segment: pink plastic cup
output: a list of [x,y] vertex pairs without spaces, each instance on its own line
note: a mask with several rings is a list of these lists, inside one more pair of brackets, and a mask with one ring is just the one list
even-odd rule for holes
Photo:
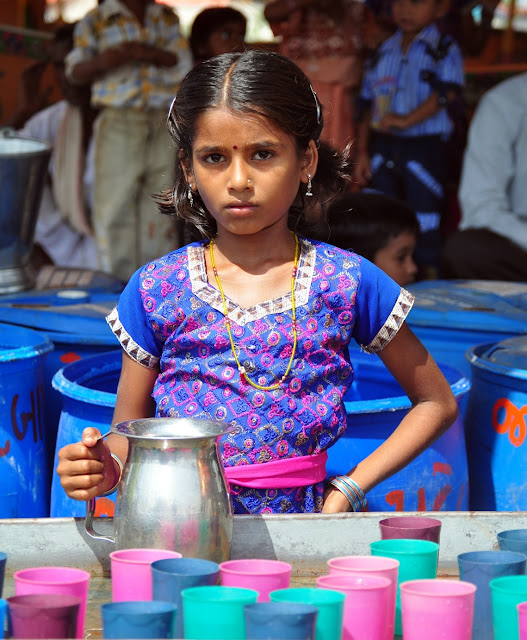
[[226,561],[220,564],[220,578],[222,586],[237,587],[253,589],[259,592],[258,602],[270,602],[269,592],[289,588],[292,568],[291,564],[275,560],[250,559]]
[[347,575],[328,575],[318,577],[316,582],[318,587],[342,592],[346,594],[344,605],[343,628],[342,640],[386,640],[386,630],[389,624],[392,609],[391,600],[392,596],[391,581],[387,578],[351,573]]
[[405,582],[400,585],[402,614],[403,640],[445,640],[471,640],[476,586],[471,583],[458,580],[436,579],[423,579]]
[[181,554],[174,551],[159,549],[138,548],[140,549],[126,549],[110,552],[112,591],[112,602],[127,601],[147,601],[153,599],[153,585],[151,563],[155,561],[170,558],[182,558]]
[[378,556],[347,556],[333,558],[328,561],[329,575],[351,575],[360,574],[386,578],[391,581],[390,590],[389,603],[390,609],[388,622],[385,635],[385,640],[392,640],[395,632],[395,618],[398,574],[400,562],[395,559]]
[[517,605],[518,616],[519,626],[519,640],[527,640],[527,602],[522,602]]
[[77,568],[61,567],[40,567],[18,570],[13,576],[16,596],[32,594],[63,594],[76,596],[81,599],[77,621],[76,638],[83,638],[90,576],[88,572]]
[[381,539],[418,539],[431,541],[439,544],[442,522],[438,519],[421,516],[398,516],[384,519],[379,521]]

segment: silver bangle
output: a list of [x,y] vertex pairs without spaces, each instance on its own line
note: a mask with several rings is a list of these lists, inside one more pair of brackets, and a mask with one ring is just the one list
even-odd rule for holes
[[105,497],[110,495],[114,493],[117,489],[122,477],[123,471],[123,465],[121,461],[115,454],[111,453],[111,458],[117,463],[119,470],[119,476],[117,480],[112,487],[100,495],[99,497]]

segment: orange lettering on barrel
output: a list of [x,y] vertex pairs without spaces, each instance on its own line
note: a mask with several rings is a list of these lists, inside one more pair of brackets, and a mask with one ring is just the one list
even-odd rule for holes
[[[499,398],[494,405],[492,415],[492,424],[495,431],[499,434],[508,434],[509,441],[515,447],[521,446],[525,440],[527,428],[525,417],[527,414],[527,404],[519,408],[507,398]],[[503,421],[499,420],[500,412],[503,416]]]
[[4,447],[0,447],[0,457],[6,456],[9,453],[10,449],[10,440],[7,440]]

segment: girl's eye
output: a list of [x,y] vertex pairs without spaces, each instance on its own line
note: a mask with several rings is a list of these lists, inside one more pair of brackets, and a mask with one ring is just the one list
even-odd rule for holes
[[255,158],[259,160],[265,160],[270,158],[273,156],[272,152],[271,152],[267,150],[258,150],[254,155]]
[[214,153],[209,155],[204,158],[204,162],[214,164],[221,162],[223,159],[224,161],[224,156],[218,153]]

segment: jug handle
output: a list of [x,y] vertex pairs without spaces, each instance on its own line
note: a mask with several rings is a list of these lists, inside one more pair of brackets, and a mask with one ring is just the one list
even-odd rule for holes
[[85,530],[88,535],[93,539],[102,540],[110,542],[115,543],[115,536],[104,536],[96,532],[93,527],[93,520],[95,512],[96,504],[96,498],[92,498],[86,502],[86,509]]

